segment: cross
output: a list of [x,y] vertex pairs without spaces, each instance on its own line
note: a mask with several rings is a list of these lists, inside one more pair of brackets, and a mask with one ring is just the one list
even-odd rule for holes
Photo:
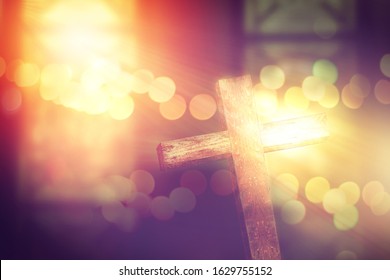
[[263,124],[258,120],[256,110],[253,106],[252,95],[252,84],[250,76],[246,75],[241,77],[219,80],[217,86],[222,121],[227,128],[225,131],[190,137],[160,143],[157,149],[161,170],[202,162],[206,160],[232,157],[239,192],[235,194],[241,211],[245,228],[245,236],[249,259],[281,259],[280,251],[269,187],[268,176],[265,162],[264,153],[310,144],[317,143],[328,136],[326,125],[326,116],[322,114],[276,122]]

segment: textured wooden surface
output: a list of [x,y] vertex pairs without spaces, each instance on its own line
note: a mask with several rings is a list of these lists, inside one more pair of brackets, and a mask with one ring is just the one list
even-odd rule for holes
[[280,252],[270,194],[267,170],[263,153],[317,143],[328,136],[326,125],[326,116],[322,114],[270,123],[262,125],[257,118],[256,109],[252,107],[252,85],[250,76],[244,76],[239,78],[220,80],[217,85],[219,110],[222,115],[222,125],[228,130],[219,132],[163,142],[157,148],[161,169],[166,169],[198,163],[208,160],[231,157],[233,167],[236,177],[238,188],[236,199],[242,220],[244,231],[244,236],[249,258],[254,259],[280,259]]
[[[219,132],[190,137],[162,142],[157,148],[159,158],[160,166],[162,170],[197,164],[213,159],[217,159],[226,158],[231,156],[231,147],[228,132],[226,131]],[[264,152],[269,152],[287,149],[312,144],[318,143],[328,136],[328,132],[326,126],[326,114],[319,114],[310,116],[263,124],[262,139]],[[303,138],[301,136],[307,134],[307,131],[311,131],[309,137]]]
[[257,115],[252,100],[252,85],[250,75],[237,78],[222,80],[219,81],[217,87],[223,106],[224,114],[231,146],[231,150],[237,182],[239,199],[240,200],[243,213],[247,239],[249,246],[250,259],[281,259],[278,239],[274,217],[269,185],[269,180],[264,157],[264,148],[261,140],[262,128],[257,118]]

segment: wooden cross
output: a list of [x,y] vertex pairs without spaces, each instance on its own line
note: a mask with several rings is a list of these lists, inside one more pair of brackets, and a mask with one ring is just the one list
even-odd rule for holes
[[221,115],[225,117],[223,123],[228,127],[226,131],[169,141],[160,143],[157,149],[161,168],[165,169],[202,162],[206,160],[224,158],[232,156],[238,189],[237,199],[242,212],[244,223],[249,257],[253,259],[280,259],[280,251],[274,217],[264,153],[318,142],[327,137],[326,118],[323,114],[277,122],[262,125],[258,120],[256,110],[253,106],[252,95],[252,83],[249,75],[236,78],[221,80],[217,83],[217,89],[219,96]]

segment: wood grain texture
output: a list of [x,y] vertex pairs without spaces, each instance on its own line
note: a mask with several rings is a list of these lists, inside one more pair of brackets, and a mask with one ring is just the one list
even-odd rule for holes
[[[199,164],[214,159],[227,158],[231,156],[231,149],[228,131],[219,132],[162,142],[157,148],[161,170],[193,165]],[[306,145],[318,143],[328,136],[326,124],[326,114],[315,115],[292,119],[275,122],[265,123],[263,127],[262,134],[263,149],[265,153],[270,152],[298,147]],[[306,138],[302,138],[308,131],[312,132]]]
[[219,81],[217,87],[222,103],[229,137],[231,146],[231,150],[237,181],[238,193],[242,208],[246,230],[247,239],[249,246],[250,259],[280,259],[280,252],[269,186],[269,180],[264,155],[264,149],[261,139],[262,128],[257,118],[257,114],[252,104],[252,85],[250,75],[237,78],[222,80]]

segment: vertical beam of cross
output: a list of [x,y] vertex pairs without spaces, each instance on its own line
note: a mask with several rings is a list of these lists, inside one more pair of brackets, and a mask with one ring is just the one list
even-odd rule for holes
[[223,114],[225,119],[231,146],[231,151],[237,180],[239,200],[241,204],[244,220],[247,238],[249,245],[251,259],[280,259],[280,252],[270,192],[269,179],[264,154],[264,150],[262,142],[261,124],[258,120],[256,111],[253,107],[252,94],[252,84],[250,76],[245,76],[237,78],[220,80],[217,86],[223,109]]
[[205,161],[231,157],[237,183],[238,191],[234,194],[243,218],[245,242],[247,246],[247,257],[254,259],[280,259],[280,251],[273,212],[267,170],[263,153],[317,143],[329,136],[326,126],[326,114],[321,114],[276,122],[267,123],[263,125],[257,118],[256,108],[253,108],[252,93],[252,85],[250,75],[236,78],[221,80],[217,83],[217,90],[219,94],[218,102],[222,121],[227,130],[218,132],[162,142],[157,148],[161,170],[201,163]]

